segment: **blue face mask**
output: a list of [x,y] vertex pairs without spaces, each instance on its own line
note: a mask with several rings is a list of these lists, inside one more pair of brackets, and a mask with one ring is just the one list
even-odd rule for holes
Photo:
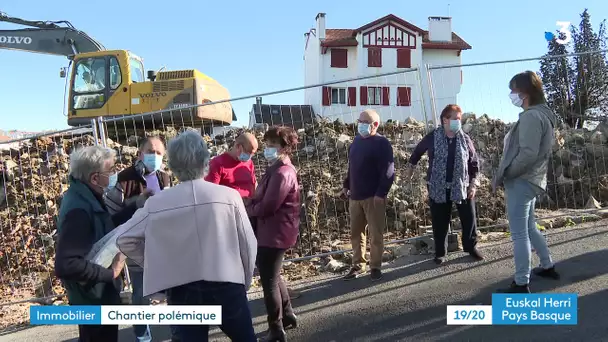
[[269,161],[273,161],[277,159],[278,157],[278,152],[277,148],[271,147],[269,147],[264,149],[264,155],[265,159]]
[[114,187],[116,185],[118,177],[118,175],[119,174],[115,173],[108,176],[108,185],[107,189]]
[[361,136],[366,137],[370,135],[371,133],[371,125],[367,123],[358,123],[358,131]]
[[251,159],[251,155],[250,155],[246,153],[241,153],[238,158],[241,162],[246,162],[250,160]]
[[160,168],[162,164],[162,159],[163,159],[162,155],[152,154],[144,154],[143,158],[143,162],[149,172],[154,172],[160,170]]
[[459,120],[450,120],[450,126],[449,126],[451,131],[455,133],[459,131],[460,131],[461,127],[461,121]]

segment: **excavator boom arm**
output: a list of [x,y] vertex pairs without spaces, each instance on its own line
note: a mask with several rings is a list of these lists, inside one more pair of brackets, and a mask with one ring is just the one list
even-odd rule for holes
[[[38,21],[30,21],[7,16],[4,12],[0,12],[0,22],[7,22],[27,26],[31,26],[32,28],[9,30],[0,30],[0,49],[8,49],[55,55],[59,55],[68,57],[79,53],[94,52],[105,50],[103,45],[85,33],[76,29],[67,21],[48,22]],[[61,26],[57,24],[63,24],[66,26]]]

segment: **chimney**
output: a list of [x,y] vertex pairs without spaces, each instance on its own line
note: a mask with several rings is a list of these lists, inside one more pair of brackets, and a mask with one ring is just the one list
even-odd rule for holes
[[261,106],[262,104],[262,97],[256,97],[256,104],[257,106]]
[[452,38],[451,17],[440,17],[436,16],[434,17],[429,17],[429,29],[428,27],[429,35],[429,41],[434,42],[451,42]]
[[326,38],[326,34],[325,13],[319,13],[316,17],[316,28],[317,36],[320,41],[322,41]]

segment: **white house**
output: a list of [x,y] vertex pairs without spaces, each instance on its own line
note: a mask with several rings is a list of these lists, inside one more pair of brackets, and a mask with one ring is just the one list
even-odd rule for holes
[[[319,13],[316,18],[316,27],[305,34],[305,85],[313,85],[364,77],[368,78],[306,89],[304,103],[312,106],[316,114],[334,119],[341,119],[346,122],[353,122],[364,108],[375,108],[384,120],[403,120],[411,116],[418,120],[433,119],[433,112],[439,114],[445,105],[456,102],[462,82],[462,74],[459,67],[432,71],[433,87],[428,86],[427,72],[410,69],[430,65],[461,64],[461,51],[471,49],[470,45],[451,30],[451,17],[429,17],[429,30],[424,30],[396,16],[391,14],[355,29],[326,29],[326,13]],[[390,73],[390,76],[374,76]]]

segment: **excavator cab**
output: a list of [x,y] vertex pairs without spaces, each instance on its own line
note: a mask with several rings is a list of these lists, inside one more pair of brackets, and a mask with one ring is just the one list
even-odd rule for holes
[[75,126],[89,124],[92,118],[112,116],[119,116],[132,114],[130,103],[131,96],[130,91],[132,84],[145,81],[143,74],[143,64],[141,58],[125,50],[117,50],[115,51],[102,51],[78,54],[73,56],[68,104],[68,125]]

